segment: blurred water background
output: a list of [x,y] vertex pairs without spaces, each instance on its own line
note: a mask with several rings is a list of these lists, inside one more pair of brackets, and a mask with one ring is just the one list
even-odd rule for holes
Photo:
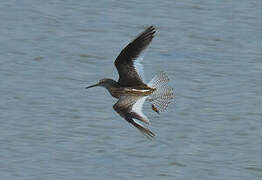
[[[107,1],[31,0],[24,1],[9,0],[0,2],[0,168],[0,179],[11,180],[43,180],[47,179],[68,180],[135,179],[156,180],[161,179],[174,180],[194,179],[231,180],[262,179],[262,79],[262,1],[258,0],[245,1],[241,0],[222,1],[208,0],[195,1],[191,0],[179,1],[172,0],[150,1],[123,1],[111,0]],[[156,25],[157,33],[144,59],[145,75],[148,82],[158,71],[164,70],[171,79],[170,84],[175,90],[175,100],[169,107],[168,112],[158,115],[150,109],[150,104],[145,105],[144,111],[151,121],[150,126],[157,136],[154,141],[149,141],[120,117],[112,108],[115,101],[104,88],[85,90],[85,86],[90,85],[105,77],[117,79],[118,75],[113,63],[118,54],[125,45],[149,25]]]

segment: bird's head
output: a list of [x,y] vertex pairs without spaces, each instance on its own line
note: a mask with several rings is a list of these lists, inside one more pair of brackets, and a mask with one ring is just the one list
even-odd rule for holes
[[116,82],[114,80],[110,79],[101,79],[99,82],[93,85],[86,87],[86,89],[98,86],[107,88],[110,87],[115,86]]

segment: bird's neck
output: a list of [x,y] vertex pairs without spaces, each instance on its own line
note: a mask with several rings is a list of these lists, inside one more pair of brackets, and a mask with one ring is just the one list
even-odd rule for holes
[[116,88],[120,85],[117,84],[119,83],[113,80],[111,80],[110,83],[104,84],[103,87],[107,89],[109,92],[112,88]]
[[118,96],[117,97],[115,93],[114,93],[116,89],[118,89],[120,87],[118,83],[119,82],[113,81],[109,84],[111,85],[107,85],[103,87],[106,88],[111,95],[116,98],[120,98]]

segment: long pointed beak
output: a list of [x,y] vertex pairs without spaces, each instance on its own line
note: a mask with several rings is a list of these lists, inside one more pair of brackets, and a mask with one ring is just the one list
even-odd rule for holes
[[86,89],[94,87],[99,86],[99,84],[95,84],[90,86],[89,86],[84,89]]

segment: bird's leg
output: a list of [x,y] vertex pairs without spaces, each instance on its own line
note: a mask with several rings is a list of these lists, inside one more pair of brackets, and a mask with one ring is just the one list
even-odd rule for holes
[[[158,97],[152,98],[153,97],[149,97],[145,100],[151,102],[152,102],[158,99]],[[160,113],[156,106],[152,103],[152,110],[158,113],[159,115]]]

